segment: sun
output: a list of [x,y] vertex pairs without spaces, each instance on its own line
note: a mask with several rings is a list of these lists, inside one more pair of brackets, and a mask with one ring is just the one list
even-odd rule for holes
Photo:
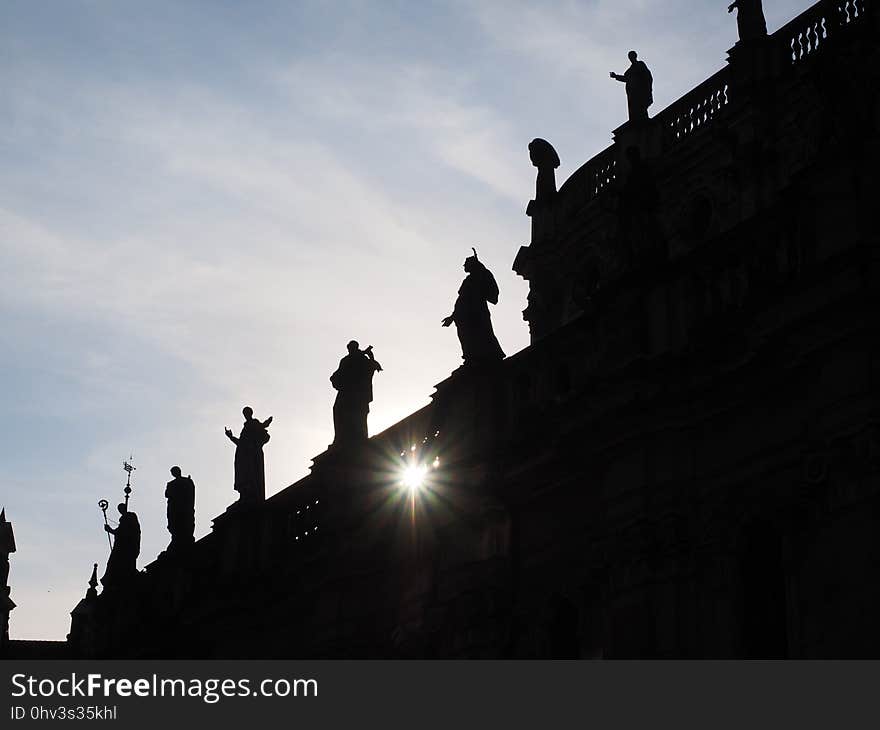
[[423,486],[428,469],[422,465],[410,465],[404,471],[402,477],[402,485],[411,491],[417,491]]

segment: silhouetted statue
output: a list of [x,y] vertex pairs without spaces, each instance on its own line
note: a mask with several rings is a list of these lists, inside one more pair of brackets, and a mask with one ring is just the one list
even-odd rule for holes
[[338,392],[333,408],[333,415],[335,435],[333,445],[337,447],[365,442],[368,437],[367,419],[369,411],[369,405],[373,400],[372,382],[373,374],[383,369],[375,359],[370,345],[362,352],[358,342],[353,340],[347,344],[348,354],[342,358],[337,369],[330,377],[331,384]]
[[120,503],[117,507],[120,514],[118,525],[114,528],[106,524],[104,525],[105,531],[114,535],[114,541],[104,575],[101,580],[102,584],[106,587],[115,587],[123,585],[133,579],[137,574],[136,562],[140,552],[141,532],[139,522],[136,514],[128,510],[126,503]]
[[455,322],[462,349],[462,357],[466,364],[499,361],[505,357],[492,328],[491,319],[487,303],[498,304],[499,290],[493,274],[478,260],[476,250],[472,249],[475,253],[464,261],[464,269],[468,274],[460,287],[452,314],[442,320],[442,326],[447,327]]
[[537,168],[536,191],[535,199],[528,205],[527,214],[531,215],[535,207],[543,206],[552,202],[557,192],[555,173],[555,169],[559,167],[560,163],[559,157],[552,145],[544,139],[536,138],[528,146],[531,162]]
[[648,108],[653,102],[652,86],[653,80],[651,72],[643,61],[638,60],[636,51],[630,51],[628,55],[631,65],[623,75],[611,72],[609,77],[625,83],[628,105],[629,121],[643,121],[648,119]]
[[6,520],[5,512],[5,508],[0,511],[0,595],[9,594],[8,579],[10,565],[9,560],[9,555],[15,552],[16,548],[12,524]]
[[728,6],[728,14],[737,8],[737,21],[739,40],[745,42],[756,40],[767,36],[767,28],[761,0],[736,0]]
[[183,477],[180,467],[174,466],[171,470],[174,479],[166,484],[165,496],[167,500],[167,524],[168,530],[171,535],[171,542],[168,549],[172,552],[179,552],[185,550],[194,543],[195,515],[195,486],[190,476]]
[[16,605],[10,597],[11,590],[8,584],[8,578],[10,566],[9,561],[9,555],[16,551],[15,539],[12,524],[6,520],[4,508],[0,512],[0,658],[4,653],[8,638],[9,615]]
[[242,412],[246,421],[237,439],[228,427],[225,430],[226,435],[236,446],[234,461],[234,489],[239,492],[241,501],[263,501],[265,497],[265,475],[263,447],[270,439],[267,429],[273,420],[271,416],[263,423],[253,417],[253,410],[249,407],[245,407]]

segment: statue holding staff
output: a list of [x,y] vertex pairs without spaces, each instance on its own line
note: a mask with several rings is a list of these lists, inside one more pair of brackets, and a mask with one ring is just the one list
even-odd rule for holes
[[113,528],[109,524],[105,524],[104,528],[106,532],[114,536],[113,544],[104,575],[101,580],[102,584],[106,587],[117,587],[131,581],[137,574],[136,562],[140,552],[141,532],[139,523],[136,513],[129,511],[126,503],[121,503],[117,506],[120,516],[117,527]]

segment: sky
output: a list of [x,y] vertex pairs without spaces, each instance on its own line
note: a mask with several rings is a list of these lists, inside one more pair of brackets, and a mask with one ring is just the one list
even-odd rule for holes
[[[237,496],[232,487],[233,446],[222,432],[241,429],[241,407],[251,404],[258,418],[274,417],[266,452],[267,493],[277,492],[307,474],[311,460],[333,441],[331,375],[351,338],[372,346],[384,369],[375,379],[369,432],[377,433],[428,402],[434,386],[461,363],[457,337],[439,321],[450,312],[472,245],[497,278],[502,295],[492,314],[498,338],[508,355],[527,347],[526,283],[510,270],[518,248],[529,243],[530,223],[524,212],[536,179],[526,147],[535,136],[549,139],[561,157],[558,182],[611,143],[611,131],[626,120],[625,89],[607,75],[627,69],[626,52],[635,48],[654,73],[654,114],[723,66],[737,27],[724,2],[704,0],[581,0],[367,1],[0,0],[0,376],[5,414],[0,427],[0,502],[14,526],[19,551],[11,556],[12,638],[63,639],[69,628],[69,612],[84,593],[94,561],[102,572],[109,551],[97,500],[121,501],[125,458],[134,460],[132,507],[143,529],[141,568],[167,546],[164,488],[175,463],[197,486],[197,537]],[[808,6],[803,0],[765,2],[770,32]]]

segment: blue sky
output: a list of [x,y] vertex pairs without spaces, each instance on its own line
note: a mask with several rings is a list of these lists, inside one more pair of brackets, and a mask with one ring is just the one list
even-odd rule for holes
[[[735,39],[736,25],[724,2],[669,0],[414,2],[137,2],[122,0],[3,0],[0,8],[0,353],[5,411],[0,442],[0,500],[15,526],[19,552],[12,557],[13,637],[63,639],[94,562],[104,563],[108,550],[96,501],[121,497],[124,457],[135,454],[134,501],[144,532],[141,566],[166,546],[163,490],[174,463],[193,476],[198,492],[197,536],[237,495],[232,489],[232,446],[223,435],[224,425],[239,430],[243,404],[274,420],[266,455],[269,494],[297,480],[332,439],[330,376],[351,337],[372,345],[385,371],[377,375],[370,425],[375,434],[427,402],[433,387],[461,362],[455,333],[438,325],[452,304],[472,244],[498,279],[502,294],[493,316],[500,342],[509,355],[527,345],[525,284],[509,270],[516,252],[530,237],[525,207],[535,187],[526,144],[537,135],[552,141],[562,160],[558,182],[608,144],[627,113],[623,88],[607,72],[626,70],[626,52],[635,47],[654,72],[655,113],[720,67]],[[771,31],[806,7],[806,3],[780,0],[764,7]]]

